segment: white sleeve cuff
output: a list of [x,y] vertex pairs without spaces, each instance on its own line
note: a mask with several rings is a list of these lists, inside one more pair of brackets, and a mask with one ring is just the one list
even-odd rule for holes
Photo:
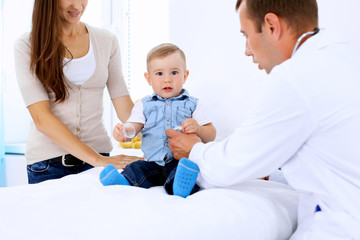
[[205,180],[202,175],[201,169],[201,165],[198,164],[203,161],[201,161],[203,154],[203,150],[205,146],[205,144],[201,142],[199,142],[194,145],[189,155],[189,159],[197,164],[200,170],[196,183],[202,188],[200,189],[208,189],[216,187],[214,186]]
[[199,142],[195,144],[191,150],[189,156],[189,160],[190,160],[194,162],[199,165],[200,160],[202,156],[202,148],[205,144],[201,142]]

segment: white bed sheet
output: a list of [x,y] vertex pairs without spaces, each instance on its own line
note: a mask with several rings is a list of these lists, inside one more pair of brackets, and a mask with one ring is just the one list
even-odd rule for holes
[[244,183],[232,188],[203,190],[185,199],[175,196],[167,195],[161,186],[148,189],[125,186],[102,186],[98,179],[99,174],[103,167],[92,169],[83,173],[45,182],[39,184],[0,188],[0,239],[7,240],[30,239],[77,239],[124,239],[129,240],[152,239],[169,239],[173,240],[182,239],[213,239],[278,240],[287,239],[296,228],[297,210],[297,194],[287,186],[276,182],[256,180]]

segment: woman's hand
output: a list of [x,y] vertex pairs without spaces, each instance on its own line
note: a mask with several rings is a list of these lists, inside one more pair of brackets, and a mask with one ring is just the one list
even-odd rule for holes
[[125,169],[126,166],[131,163],[140,160],[145,161],[145,159],[141,157],[125,155],[121,154],[122,155],[117,155],[109,157],[101,156],[100,154],[100,158],[98,160],[98,165],[96,166],[104,166],[104,167],[109,164],[115,165],[114,166],[118,169]]

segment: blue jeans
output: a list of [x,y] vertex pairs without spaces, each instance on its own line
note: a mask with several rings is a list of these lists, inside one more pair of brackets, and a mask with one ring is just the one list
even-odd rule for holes
[[[175,160],[169,162],[164,166],[160,166],[154,162],[140,161],[136,161],[126,166],[126,167],[122,173],[124,175],[131,185],[143,188],[149,188],[155,186],[163,186],[168,194],[173,195],[173,184],[175,176],[177,166],[179,161]],[[199,191],[200,187],[196,183],[190,194],[192,194]]]
[[[47,180],[54,179],[58,179],[71,174],[76,174],[87,170],[93,168],[93,166],[86,163],[78,165],[71,167],[66,167],[61,163],[54,161],[54,158],[42,161],[29,165],[27,165],[28,183],[31,184],[39,183]],[[100,153],[104,156],[109,156],[109,153]]]

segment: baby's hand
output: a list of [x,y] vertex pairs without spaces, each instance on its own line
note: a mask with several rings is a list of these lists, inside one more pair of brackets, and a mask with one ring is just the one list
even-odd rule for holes
[[122,130],[123,128],[123,124],[119,123],[117,124],[116,124],[113,130],[113,135],[114,139],[118,141],[119,142],[123,142],[127,141],[127,138],[123,136]]
[[191,118],[186,118],[182,124],[183,133],[190,134],[198,134],[200,129],[200,126],[195,119]]

